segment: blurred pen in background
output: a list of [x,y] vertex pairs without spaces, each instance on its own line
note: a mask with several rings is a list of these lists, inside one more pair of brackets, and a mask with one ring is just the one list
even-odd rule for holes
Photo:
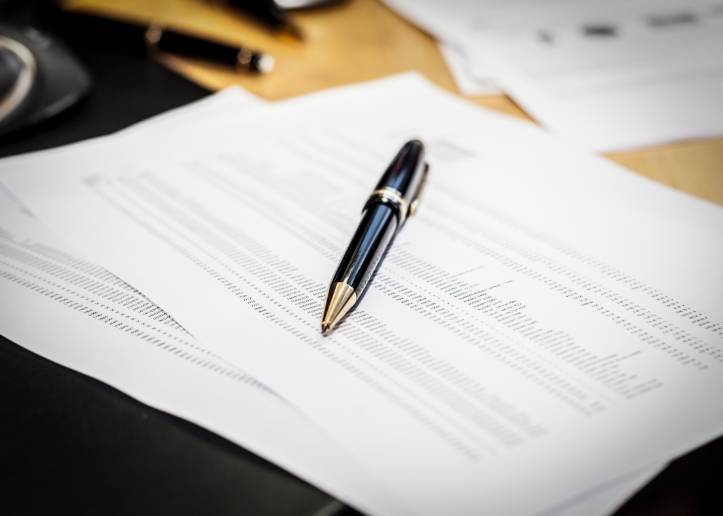
[[301,28],[291,20],[288,13],[294,11],[310,10],[344,3],[348,0],[225,0],[224,4],[243,13],[261,23],[275,33],[286,33],[300,40],[304,40],[304,34]]
[[299,26],[292,22],[284,10],[273,0],[226,0],[225,4],[232,8],[240,11],[248,15],[264,25],[272,31],[278,33],[286,33],[300,40],[304,39],[303,33]]
[[160,51],[220,64],[248,72],[262,74],[270,72],[274,68],[275,60],[270,54],[240,45],[234,45],[216,40],[180,32],[155,24],[143,24],[122,20],[112,19],[78,11],[67,11],[56,9],[49,18],[53,29],[62,35],[68,35],[74,38],[85,38],[90,44],[99,43],[133,53],[144,53]]

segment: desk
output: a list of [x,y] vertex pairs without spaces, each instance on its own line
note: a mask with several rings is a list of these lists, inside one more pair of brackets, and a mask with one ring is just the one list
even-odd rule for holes
[[[33,399],[36,405],[25,427],[46,425],[39,433],[27,433],[14,440],[34,449],[34,457],[47,459],[35,464],[5,463],[8,473],[27,484],[14,514],[30,513],[121,514],[267,514],[310,515],[327,503],[325,495],[219,438],[188,423],[150,409],[110,388],[45,361],[25,359],[28,354],[7,344],[0,352],[8,367],[17,371],[16,378],[29,378],[28,383],[0,384],[0,391],[11,400],[0,407],[10,418],[21,412],[18,400]],[[432,39],[410,25],[374,0],[356,0],[346,6],[296,15],[308,38],[303,44],[290,39],[277,40],[250,23],[197,0],[85,0],[84,6],[113,12],[118,15],[163,21],[176,27],[263,48],[274,54],[278,62],[277,71],[265,77],[250,77],[189,60],[162,57],[163,63],[207,88],[215,89],[235,83],[265,98],[277,99],[408,70],[418,70],[442,87],[454,92],[458,91]],[[618,516],[696,514],[723,514],[716,476],[707,472],[723,463],[723,441],[719,440],[680,459],[620,510]],[[723,138],[611,155],[616,161],[644,175],[723,205]],[[523,118],[525,114],[506,97],[477,97],[472,101],[489,108]],[[192,99],[199,91],[173,91]],[[69,406],[67,399],[82,400]],[[159,88],[166,84],[153,77]]]

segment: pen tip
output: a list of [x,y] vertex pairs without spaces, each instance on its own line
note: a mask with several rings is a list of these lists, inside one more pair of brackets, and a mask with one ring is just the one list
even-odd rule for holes
[[321,320],[321,330],[324,335],[331,333],[355,303],[357,298],[355,290],[349,285],[343,282],[334,282],[331,287],[325,304],[325,308]]
[[321,334],[325,336],[329,334],[331,330],[331,326],[330,324],[326,322],[322,322],[321,325]]

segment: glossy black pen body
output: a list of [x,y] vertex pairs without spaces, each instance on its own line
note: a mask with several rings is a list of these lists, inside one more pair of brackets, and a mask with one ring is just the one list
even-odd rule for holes
[[364,206],[362,218],[340,263],[330,285],[321,324],[322,334],[329,334],[360,301],[375,273],[398,232],[403,226],[408,216],[414,214],[417,208],[428,170],[424,157],[424,145],[418,140],[412,140],[405,144],[388,167]]
[[234,68],[245,72],[262,74],[270,72],[274,66],[274,57],[261,51],[244,46],[179,32],[156,24],[146,25],[123,20],[112,19],[88,13],[49,8],[45,15],[48,25],[67,39],[85,41],[135,55],[152,54],[159,51],[202,60]]

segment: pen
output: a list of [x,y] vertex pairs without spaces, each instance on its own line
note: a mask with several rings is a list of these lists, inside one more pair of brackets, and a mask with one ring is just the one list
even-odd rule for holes
[[274,64],[273,57],[260,51],[241,46],[233,46],[180,33],[155,25],[150,25],[144,33],[146,43],[150,48],[195,58],[207,60],[255,73],[266,73],[272,71]]
[[300,40],[304,39],[302,30],[294,23],[289,18],[285,11],[279,6],[275,0],[227,0],[227,4],[231,7],[243,11],[260,22],[264,24],[273,31],[278,32],[284,31]]
[[157,50],[210,61],[254,73],[265,73],[273,70],[274,60],[271,55],[239,45],[229,45],[224,43],[174,31],[156,24],[144,25],[111,19],[74,11],[62,11],[58,10],[52,25],[63,34],[73,38],[83,38],[94,43],[98,43],[132,53],[142,53]]
[[427,178],[429,168],[424,159],[424,146],[420,140],[411,140],[404,145],[383,174],[375,189],[365,204],[360,222],[330,284],[321,323],[321,333],[327,336],[360,301],[375,273],[398,232],[403,226],[408,216],[412,215],[417,211],[421,193]]

